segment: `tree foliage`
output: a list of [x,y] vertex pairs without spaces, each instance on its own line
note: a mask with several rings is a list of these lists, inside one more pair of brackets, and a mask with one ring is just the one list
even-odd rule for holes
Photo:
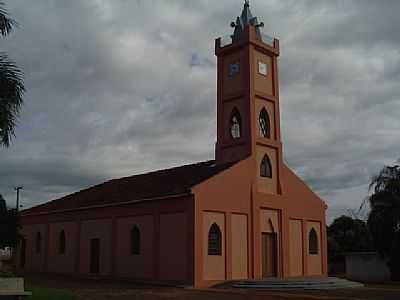
[[19,240],[19,235],[18,231],[19,227],[19,220],[18,215],[16,209],[7,209],[5,201],[0,194],[0,248],[9,247],[15,247]]
[[371,251],[373,248],[372,241],[366,222],[362,220],[358,219],[354,219],[351,217],[342,215],[344,216],[336,218],[331,225],[327,227],[328,241],[328,246],[329,258],[334,259],[338,256],[342,255],[347,252],[356,252]]
[[400,261],[399,257],[400,249],[400,167],[396,165],[394,166],[385,166],[377,176],[373,177],[370,186],[370,190],[374,190],[372,194],[369,198],[370,209],[370,213],[368,217],[368,226],[373,238],[374,244],[378,252],[383,256],[388,259],[390,271],[394,280],[400,280]]
[[[10,60],[6,53],[0,51],[0,146],[4,146],[8,147],[10,145],[11,137],[14,136],[14,132],[17,120],[23,101],[23,94],[25,90],[23,79],[23,73],[14,62]],[[0,1],[0,35],[5,38],[13,29],[17,25],[15,21],[10,18],[4,7],[4,3]]]

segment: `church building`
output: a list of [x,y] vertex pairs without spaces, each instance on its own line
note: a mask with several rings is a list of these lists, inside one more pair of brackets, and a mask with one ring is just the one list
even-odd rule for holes
[[284,162],[281,142],[278,70],[279,41],[262,33],[263,24],[251,14],[249,2],[245,1],[242,14],[231,24],[235,32],[227,38],[218,38],[215,42],[215,53],[217,57],[217,137],[214,160],[208,161],[112,180],[23,211],[21,219],[23,237],[20,244],[17,264],[21,271],[31,273],[54,273],[83,277],[106,278],[153,283],[167,283],[206,287],[227,280],[327,276],[326,205]]

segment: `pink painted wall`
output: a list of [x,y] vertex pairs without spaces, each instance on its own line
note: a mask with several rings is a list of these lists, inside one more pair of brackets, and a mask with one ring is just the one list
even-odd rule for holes
[[[45,267],[45,255],[46,233],[46,225],[42,224],[36,224],[28,226],[24,226],[21,231],[22,234],[26,240],[26,262],[24,270],[31,272],[43,272]],[[42,240],[40,253],[36,253],[36,236],[37,232],[41,232],[41,240]]]
[[100,239],[100,270],[99,275],[110,275],[111,271],[111,243],[112,219],[101,219],[99,220],[91,220],[82,222],[81,229],[80,254],[81,255],[79,269],[80,273],[85,274],[90,274],[90,240],[94,238]]
[[[26,264],[29,272],[41,272],[46,270],[50,273],[71,273],[77,275],[90,275],[90,239],[95,238],[100,239],[100,275],[115,279],[125,279],[140,280],[152,282],[169,281],[177,281],[181,283],[192,284],[194,280],[194,238],[193,234],[194,226],[193,219],[194,213],[193,196],[189,196],[125,205],[57,212],[46,214],[23,215],[21,219],[23,230],[27,238],[27,253]],[[129,233],[134,223],[139,225],[141,232],[141,252],[140,257],[133,257],[130,253],[130,238]],[[65,230],[67,251],[66,256],[58,255],[59,234],[62,228]],[[38,231],[42,231],[42,253],[40,257],[34,254],[34,234]],[[47,244],[46,239],[47,231],[51,240]],[[47,263],[44,252],[48,250]]]
[[[149,280],[155,277],[154,266],[154,255],[155,251],[154,246],[154,219],[153,215],[146,215],[142,216],[126,217],[117,220],[116,241],[116,250],[115,254],[116,264],[116,276],[119,277],[141,279]],[[140,255],[131,255],[131,247],[130,238],[131,230],[135,224],[137,225],[140,231]]]
[[[306,241],[307,257],[307,265],[308,275],[321,275],[322,273],[322,263],[321,242],[321,229],[320,222],[313,222],[309,221],[311,222],[307,222],[306,229],[307,243]],[[309,251],[309,234],[311,230],[312,228],[316,231],[318,239],[318,254],[310,254]]]
[[162,214],[160,216],[160,232],[159,255],[160,268],[159,271],[159,279],[161,280],[184,281],[188,276],[188,232],[188,226],[187,215],[181,211],[180,213]]
[[247,216],[248,215],[232,214],[231,221],[231,234],[232,236],[231,241],[232,257],[231,255],[232,267],[232,279],[248,279],[248,229],[247,225],[248,221]]
[[[74,272],[75,266],[76,253],[77,239],[76,237],[77,233],[77,226],[76,222],[66,222],[64,223],[54,223],[50,224],[49,229],[49,245],[48,254],[47,271],[57,273],[70,273]],[[66,243],[65,254],[59,254],[59,240],[60,234],[63,229],[65,233]]]
[[[226,280],[226,248],[225,241],[226,233],[225,226],[226,218],[224,213],[208,212],[203,212],[203,223],[202,236],[204,242],[202,246],[203,262],[203,276],[205,280]],[[208,237],[209,231],[211,227],[214,223],[217,224],[221,232],[221,255],[208,255]]]

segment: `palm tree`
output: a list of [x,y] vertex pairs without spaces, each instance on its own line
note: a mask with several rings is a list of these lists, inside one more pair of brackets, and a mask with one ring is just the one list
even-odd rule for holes
[[[23,101],[22,97],[24,92],[23,73],[16,65],[16,64],[9,59],[6,53],[0,51],[0,146],[8,147],[10,145],[11,137],[14,136],[14,131],[19,114]],[[4,38],[10,33],[17,24],[14,20],[10,18],[4,7],[4,3],[0,1],[0,36]]]
[[368,219],[368,226],[374,241],[374,245],[381,255],[388,259],[389,267],[391,271],[392,279],[396,280],[400,280],[400,259],[398,254],[400,251],[400,166],[397,165],[393,166],[385,166],[377,176],[373,177],[370,186],[370,190],[373,189],[373,194],[369,197],[369,201],[371,210]]
[[19,219],[18,214],[16,209],[7,209],[5,200],[0,193],[0,249],[7,247],[15,247],[17,244],[20,236],[18,232],[19,226]]

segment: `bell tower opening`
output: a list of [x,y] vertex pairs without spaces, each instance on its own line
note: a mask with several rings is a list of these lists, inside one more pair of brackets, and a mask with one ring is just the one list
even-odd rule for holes
[[[260,192],[275,193],[280,193],[282,158],[282,148],[280,134],[279,99],[278,67],[279,41],[264,34],[262,30],[264,23],[259,21],[252,13],[250,9],[250,3],[246,0],[241,13],[231,25],[234,30],[230,36],[218,38],[215,43],[215,53],[217,57],[217,130],[216,159],[217,163],[235,162],[250,157],[254,157],[255,175],[258,179]],[[269,157],[272,177],[260,176],[259,167],[265,156]]]

